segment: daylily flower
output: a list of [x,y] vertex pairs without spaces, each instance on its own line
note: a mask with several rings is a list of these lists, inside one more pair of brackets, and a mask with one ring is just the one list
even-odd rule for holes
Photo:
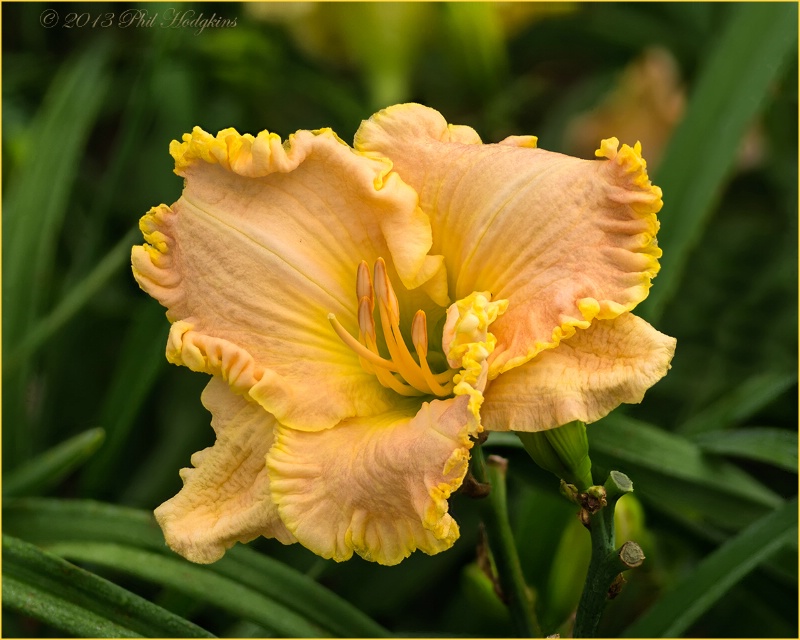
[[186,188],[175,205],[154,207],[140,222],[147,243],[132,250],[134,273],[140,285],[166,307],[171,326],[166,354],[170,361],[213,376],[201,399],[213,416],[216,444],[192,456],[192,468],[182,469],[183,489],[155,511],[169,546],[194,562],[213,562],[237,541],[246,542],[261,535],[289,543],[297,541],[321,556],[341,561],[355,553],[383,564],[396,564],[416,549],[432,554],[450,548],[459,535],[446,501],[466,475],[473,437],[483,429],[530,431],[553,428],[573,420],[595,421],[623,402],[636,402],[668,370],[675,342],[629,312],[646,296],[660,256],[655,237],[662,193],[649,182],[639,148],[603,140],[595,162],[537,150],[534,137],[513,137],[485,146],[472,128],[448,125],[437,111],[410,103],[383,110],[361,125],[352,149],[328,129],[296,132],[283,144],[275,134],[241,135],[229,128],[214,137],[198,128],[169,147]]

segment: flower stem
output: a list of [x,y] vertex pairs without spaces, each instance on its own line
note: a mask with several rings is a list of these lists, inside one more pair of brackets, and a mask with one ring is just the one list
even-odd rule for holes
[[507,461],[497,456],[490,456],[485,462],[481,448],[477,446],[473,449],[472,462],[472,472],[478,482],[491,485],[491,490],[487,497],[480,502],[483,520],[489,544],[495,564],[502,593],[510,612],[513,623],[520,637],[543,637],[535,612],[532,593],[525,582],[509,521],[506,497],[506,478]]
[[615,548],[614,513],[616,503],[621,496],[632,491],[632,484],[629,478],[620,472],[612,471],[604,486],[607,504],[594,513],[585,512],[584,517],[588,516],[588,527],[590,531],[592,544],[592,554],[583,593],[578,606],[573,634],[574,638],[588,638],[595,637],[603,609],[611,589],[623,571],[640,566],[645,559],[640,547],[635,542],[627,542],[618,549]]

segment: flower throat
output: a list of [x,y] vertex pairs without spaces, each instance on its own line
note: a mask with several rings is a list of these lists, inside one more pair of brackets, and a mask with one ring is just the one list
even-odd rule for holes
[[[375,375],[383,386],[391,389],[404,396],[415,396],[432,395],[443,397],[451,395],[454,387],[453,378],[457,371],[450,369],[440,373],[433,373],[427,360],[428,348],[428,336],[426,314],[421,310],[417,311],[412,321],[411,338],[418,360],[414,359],[401,334],[399,323],[400,313],[398,300],[388,276],[384,260],[379,257],[374,266],[374,284],[367,263],[363,260],[357,268],[356,290],[358,301],[358,314],[359,335],[357,340],[340,324],[333,313],[328,314],[328,319],[336,332],[345,344],[358,354],[360,363],[364,370]],[[389,359],[382,357],[378,349],[374,310],[377,299],[382,331],[389,354]]]

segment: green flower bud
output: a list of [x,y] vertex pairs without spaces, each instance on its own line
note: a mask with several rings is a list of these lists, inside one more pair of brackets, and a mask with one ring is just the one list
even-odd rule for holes
[[526,450],[535,462],[540,466],[568,483],[576,486],[578,490],[585,491],[592,485],[591,462],[588,452],[588,443],[585,424],[580,421],[574,421],[557,428],[538,432],[516,432]]

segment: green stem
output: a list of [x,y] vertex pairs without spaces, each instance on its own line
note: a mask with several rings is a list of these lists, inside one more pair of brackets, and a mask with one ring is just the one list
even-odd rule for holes
[[495,564],[501,589],[508,606],[514,626],[521,637],[543,637],[535,612],[530,590],[525,582],[509,521],[506,497],[506,460],[492,455],[485,463],[482,449],[476,446],[473,451],[472,460],[472,473],[477,481],[491,486],[491,490],[487,498],[481,500],[481,510],[489,545]]
[[595,513],[589,514],[588,519],[592,545],[592,554],[583,593],[578,606],[573,637],[578,638],[595,637],[601,616],[612,585],[619,574],[626,570],[641,565],[645,557],[640,548],[635,542],[627,542],[618,549],[615,548],[614,513],[616,503],[621,496],[632,491],[632,484],[627,476],[613,470],[604,486],[606,494],[607,505]]

